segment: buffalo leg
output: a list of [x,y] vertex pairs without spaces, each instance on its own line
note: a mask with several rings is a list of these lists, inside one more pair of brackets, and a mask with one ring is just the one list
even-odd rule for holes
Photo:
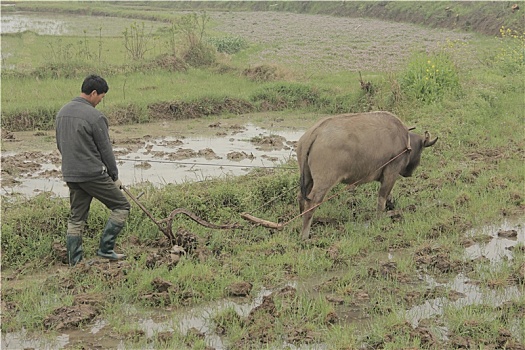
[[302,188],[299,190],[298,197],[297,196],[299,205],[300,213],[304,212],[305,208],[305,202],[309,200],[308,199],[307,197],[306,199],[302,192],[309,194],[311,193],[313,186],[313,182],[311,178],[310,179],[310,180],[301,185],[304,186],[304,189]]
[[395,209],[395,205],[393,200],[392,199],[392,195],[390,194],[387,198],[385,208],[386,211],[393,210]]
[[303,217],[302,238],[304,240],[308,239],[310,236],[310,230],[313,217],[313,213],[315,209],[310,209],[310,205],[307,205],[306,211],[304,212]]
[[310,230],[313,218],[313,214],[317,207],[323,200],[326,194],[331,187],[321,186],[318,187],[314,181],[314,186],[308,196],[310,199],[304,200],[304,204],[303,218],[302,239],[307,240],[310,236]]
[[300,190],[297,197],[297,198],[299,206],[300,213],[302,213],[304,211],[305,207],[305,202],[306,200],[304,199],[302,194]]
[[377,210],[380,212],[384,212],[388,201],[389,202],[391,203],[391,191],[394,185],[395,181],[395,176],[394,178],[384,179],[383,180],[380,187],[378,201]]

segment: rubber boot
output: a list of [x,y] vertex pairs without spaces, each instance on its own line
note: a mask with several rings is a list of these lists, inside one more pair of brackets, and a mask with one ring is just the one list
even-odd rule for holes
[[101,237],[99,249],[97,255],[104,258],[112,260],[120,260],[125,258],[125,255],[116,253],[114,251],[115,242],[118,234],[122,229],[124,225],[120,225],[111,219],[109,219],[104,229],[104,231]]
[[83,256],[82,243],[82,236],[84,229],[85,225],[85,221],[68,221],[66,240],[66,245],[68,261],[69,265],[72,267],[81,261]]
[[81,261],[83,256],[82,243],[82,235],[70,235],[68,234],[66,238],[66,243],[67,253],[69,264],[72,267]]

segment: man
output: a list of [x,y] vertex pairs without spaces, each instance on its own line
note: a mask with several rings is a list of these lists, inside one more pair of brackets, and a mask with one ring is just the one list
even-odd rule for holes
[[107,82],[102,77],[95,75],[89,75],[83,82],[80,96],[76,97],[61,108],[56,117],[56,139],[58,149],[62,156],[62,172],[63,178],[69,188],[70,196],[70,216],[68,222],[66,242],[69,265],[74,266],[82,260],[82,236],[87,219],[92,199],[96,198],[112,211],[100,239],[100,244],[97,255],[111,260],[125,259],[125,255],[114,253],[114,247],[117,236],[123,227],[129,214],[130,204],[120,189],[122,185],[120,181],[116,162],[109,136],[108,123],[107,118],[95,108],[105,96],[109,89]]

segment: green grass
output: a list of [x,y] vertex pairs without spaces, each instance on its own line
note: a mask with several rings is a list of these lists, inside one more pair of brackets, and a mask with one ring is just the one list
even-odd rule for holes
[[[123,53],[115,49],[110,59],[118,71],[109,75],[110,91],[100,109],[110,115],[120,106],[135,105],[146,121],[149,105],[160,102],[224,103],[224,97],[250,101],[256,106],[280,97],[287,107],[278,115],[284,118],[304,113],[304,124],[312,124],[318,115],[350,107],[394,110],[408,125],[416,125],[418,134],[428,130],[440,139],[434,147],[425,151],[415,177],[399,180],[393,190],[396,208],[402,210],[401,220],[375,216],[377,184],[367,184],[321,205],[314,217],[334,220],[312,227],[312,239],[304,242],[299,238],[300,219],[293,221],[280,232],[243,222],[238,215],[244,211],[272,221],[297,215],[296,191],[284,192],[298,184],[298,173],[286,167],[295,165],[294,159],[282,169],[255,172],[240,177],[197,183],[131,189],[145,192],[140,201],[157,218],[164,218],[175,208],[184,207],[211,222],[241,222],[246,226],[239,230],[209,230],[183,217],[174,218],[173,229],[184,228],[204,242],[201,247],[208,255],[187,254],[172,270],[166,266],[145,267],[150,253],[159,251],[152,244],[162,236],[157,227],[135,206],[117,245],[131,257],[121,276],[107,278],[101,270],[68,269],[59,262],[52,244],[63,245],[69,209],[68,200],[42,195],[31,198],[2,198],[2,302],[2,332],[26,329],[43,333],[42,322],[58,306],[71,306],[73,297],[85,291],[103,296],[101,316],[126,347],[167,346],[172,348],[205,349],[204,340],[175,331],[168,343],[136,336],[136,320],[151,310],[172,308],[168,318],[175,328],[177,314],[187,306],[201,306],[227,298],[226,289],[233,282],[245,281],[253,284],[252,298],[263,288],[278,290],[292,282],[298,282],[297,294],[290,301],[281,296],[274,299],[277,311],[273,324],[264,324],[264,316],[250,323],[227,309],[211,317],[228,331],[223,337],[240,348],[270,348],[293,336],[290,329],[300,330],[334,349],[357,348],[364,344],[385,349],[431,348],[424,335],[406,324],[403,313],[412,306],[410,297],[419,305],[429,298],[424,294],[428,286],[416,277],[427,274],[439,281],[451,281],[460,271],[480,284],[480,289],[488,293],[512,287],[522,294],[502,306],[486,301],[470,306],[445,305],[442,316],[423,320],[434,335],[436,349],[454,347],[459,337],[468,338],[477,347],[500,346],[501,330],[523,329],[523,294],[522,257],[493,266],[485,262],[464,262],[462,240],[466,230],[522,215],[524,203],[523,139],[523,65],[511,54],[501,62],[487,48],[501,41],[481,36],[468,44],[476,49],[470,62],[453,47],[451,57],[462,91],[428,100],[413,98],[409,91],[395,90],[398,77],[395,72],[363,72],[363,80],[372,82],[376,92],[367,96],[359,87],[359,75],[354,72],[330,73],[317,72],[260,84],[235,73],[218,74],[214,68],[169,71],[158,68],[138,72],[122,66]],[[3,44],[20,53],[18,63],[23,63],[17,74],[2,74],[2,124],[6,116],[45,115],[43,125],[51,129],[54,112],[67,100],[78,94],[79,76],[53,78],[45,75],[39,78],[29,73],[42,64],[34,53],[47,47],[34,34],[26,33],[20,36],[2,36]],[[85,260],[92,259],[108,212],[99,202],[93,203],[84,240]],[[170,282],[178,289],[166,299],[150,300],[143,297],[153,291],[155,277]],[[343,314],[355,309],[366,319],[328,323],[325,318],[332,312]],[[451,272],[420,261],[422,251],[439,262],[451,261]],[[268,342],[247,342],[261,326],[270,337]],[[438,338],[436,328],[446,324],[449,341]],[[326,301],[327,294],[343,299],[342,306]],[[264,203],[282,193],[286,194],[271,206]],[[119,38],[109,38],[105,45],[119,44]],[[516,71],[509,75],[506,63],[511,63]],[[515,336],[510,340],[523,343],[524,339]],[[138,311],[129,313],[130,305]]]

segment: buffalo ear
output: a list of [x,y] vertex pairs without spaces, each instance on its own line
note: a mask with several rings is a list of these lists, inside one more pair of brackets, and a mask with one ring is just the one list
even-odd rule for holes
[[424,147],[429,147],[434,145],[438,139],[438,137],[432,140],[430,140],[430,136],[431,136],[429,132],[427,131],[425,131],[425,134]]

